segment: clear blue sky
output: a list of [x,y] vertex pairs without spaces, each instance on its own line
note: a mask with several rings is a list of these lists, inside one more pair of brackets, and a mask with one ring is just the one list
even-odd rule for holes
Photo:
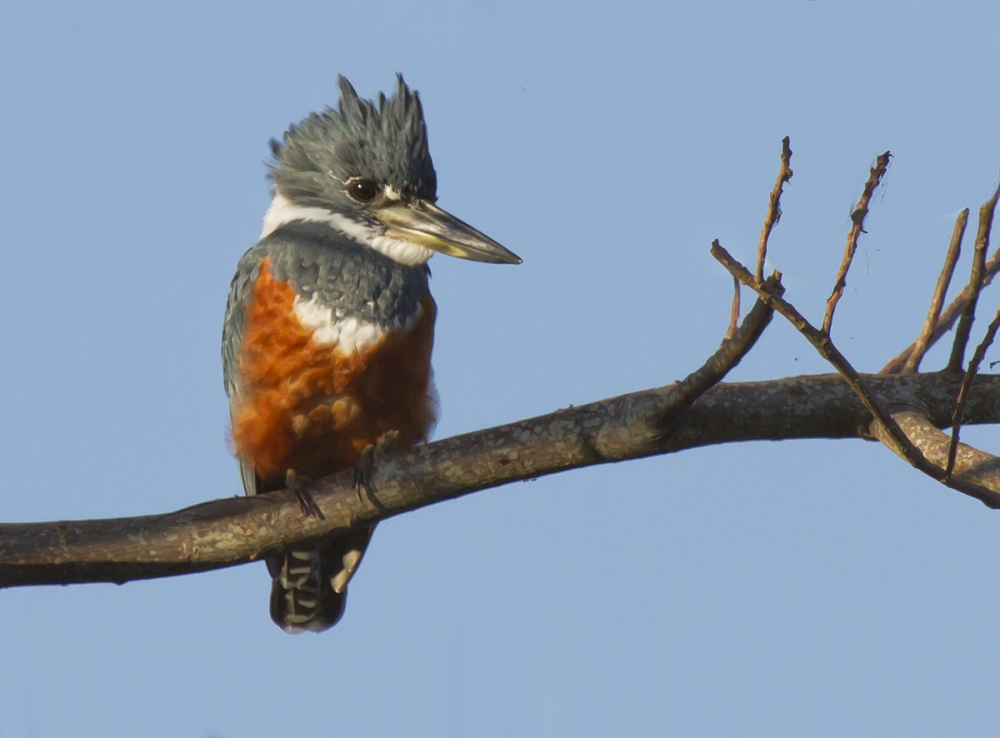
[[[771,252],[794,301],[813,318],[820,315],[868,166],[886,148],[896,157],[873,207],[834,335],[861,370],[875,371],[917,332],[956,213],[988,198],[1000,173],[999,14],[995,3],[811,2],[618,3],[604,10],[583,4],[482,0],[470,3],[8,3],[0,27],[0,480],[0,520],[19,521],[120,516],[168,511],[241,490],[224,438],[227,420],[218,349],[223,306],[235,262],[256,237],[268,198],[266,141],[311,111],[336,102],[336,75],[343,72],[367,97],[390,88],[397,70],[423,95],[442,205],[525,257],[523,267],[497,268],[438,257],[432,262],[439,313],[435,366],[442,407],[438,438],[679,379],[715,350],[728,318],[731,282],[707,252],[713,237],[747,260],[754,249],[784,134],[792,136],[794,174]],[[998,514],[922,478],[880,446],[853,440],[731,445],[576,472],[486,492],[394,519],[382,525],[355,583],[344,622],[323,636],[286,636],[267,617],[268,578],[262,565],[154,582],[0,591],[0,737],[251,738],[256,736],[983,735],[995,732],[1000,712],[990,688],[1000,681]],[[749,380],[828,371],[802,339],[778,321],[731,379]],[[995,428],[966,435],[997,452]]]

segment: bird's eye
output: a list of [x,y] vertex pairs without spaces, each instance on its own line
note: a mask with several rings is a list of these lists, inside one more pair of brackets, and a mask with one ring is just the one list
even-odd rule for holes
[[378,194],[379,188],[372,180],[365,178],[354,178],[348,184],[348,191],[353,198],[361,202],[370,202],[375,199]]

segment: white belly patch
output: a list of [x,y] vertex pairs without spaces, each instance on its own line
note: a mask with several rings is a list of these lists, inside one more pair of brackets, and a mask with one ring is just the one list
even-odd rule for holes
[[333,345],[338,353],[348,355],[374,346],[384,334],[392,330],[410,330],[422,314],[422,308],[418,303],[416,312],[404,319],[395,318],[392,324],[385,326],[368,322],[353,316],[349,317],[336,316],[334,308],[320,304],[318,294],[314,294],[310,299],[304,300],[297,295],[293,304],[293,311],[302,325],[312,331],[312,340],[322,345]]

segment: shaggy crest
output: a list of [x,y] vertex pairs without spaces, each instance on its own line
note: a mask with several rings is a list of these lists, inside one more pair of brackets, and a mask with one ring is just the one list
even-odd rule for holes
[[428,148],[426,127],[418,93],[410,90],[401,75],[397,75],[397,89],[390,99],[380,93],[376,102],[360,98],[347,79],[339,76],[341,97],[337,110],[327,107],[323,112],[313,113],[287,130],[281,142],[271,139],[271,147],[275,160],[269,175],[281,193],[299,205],[324,207],[346,204],[343,184],[352,177],[366,177],[400,192],[419,196],[434,201],[436,193],[436,176]]

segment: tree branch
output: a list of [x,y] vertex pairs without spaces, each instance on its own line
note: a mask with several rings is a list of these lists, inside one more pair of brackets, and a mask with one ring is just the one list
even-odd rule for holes
[[[378,500],[385,510],[355,491],[350,471],[321,480],[313,496],[325,518],[303,516],[296,497],[288,491],[213,501],[165,515],[103,520],[0,525],[0,587],[89,582],[117,582],[193,573],[245,563],[261,557],[265,552],[333,533],[340,533],[415,509],[477,491],[581,467],[675,452],[701,446],[738,441],[801,438],[859,438],[865,434],[871,417],[849,386],[835,374],[760,382],[716,385],[674,418],[669,435],[652,432],[650,421],[659,416],[666,396],[675,391],[675,385],[622,396],[491,429],[439,441],[381,461],[375,473]],[[867,376],[865,380],[886,407],[920,407],[935,426],[948,426],[961,379],[944,373],[903,376]],[[1000,423],[1000,375],[977,376],[968,399],[966,423]]]

